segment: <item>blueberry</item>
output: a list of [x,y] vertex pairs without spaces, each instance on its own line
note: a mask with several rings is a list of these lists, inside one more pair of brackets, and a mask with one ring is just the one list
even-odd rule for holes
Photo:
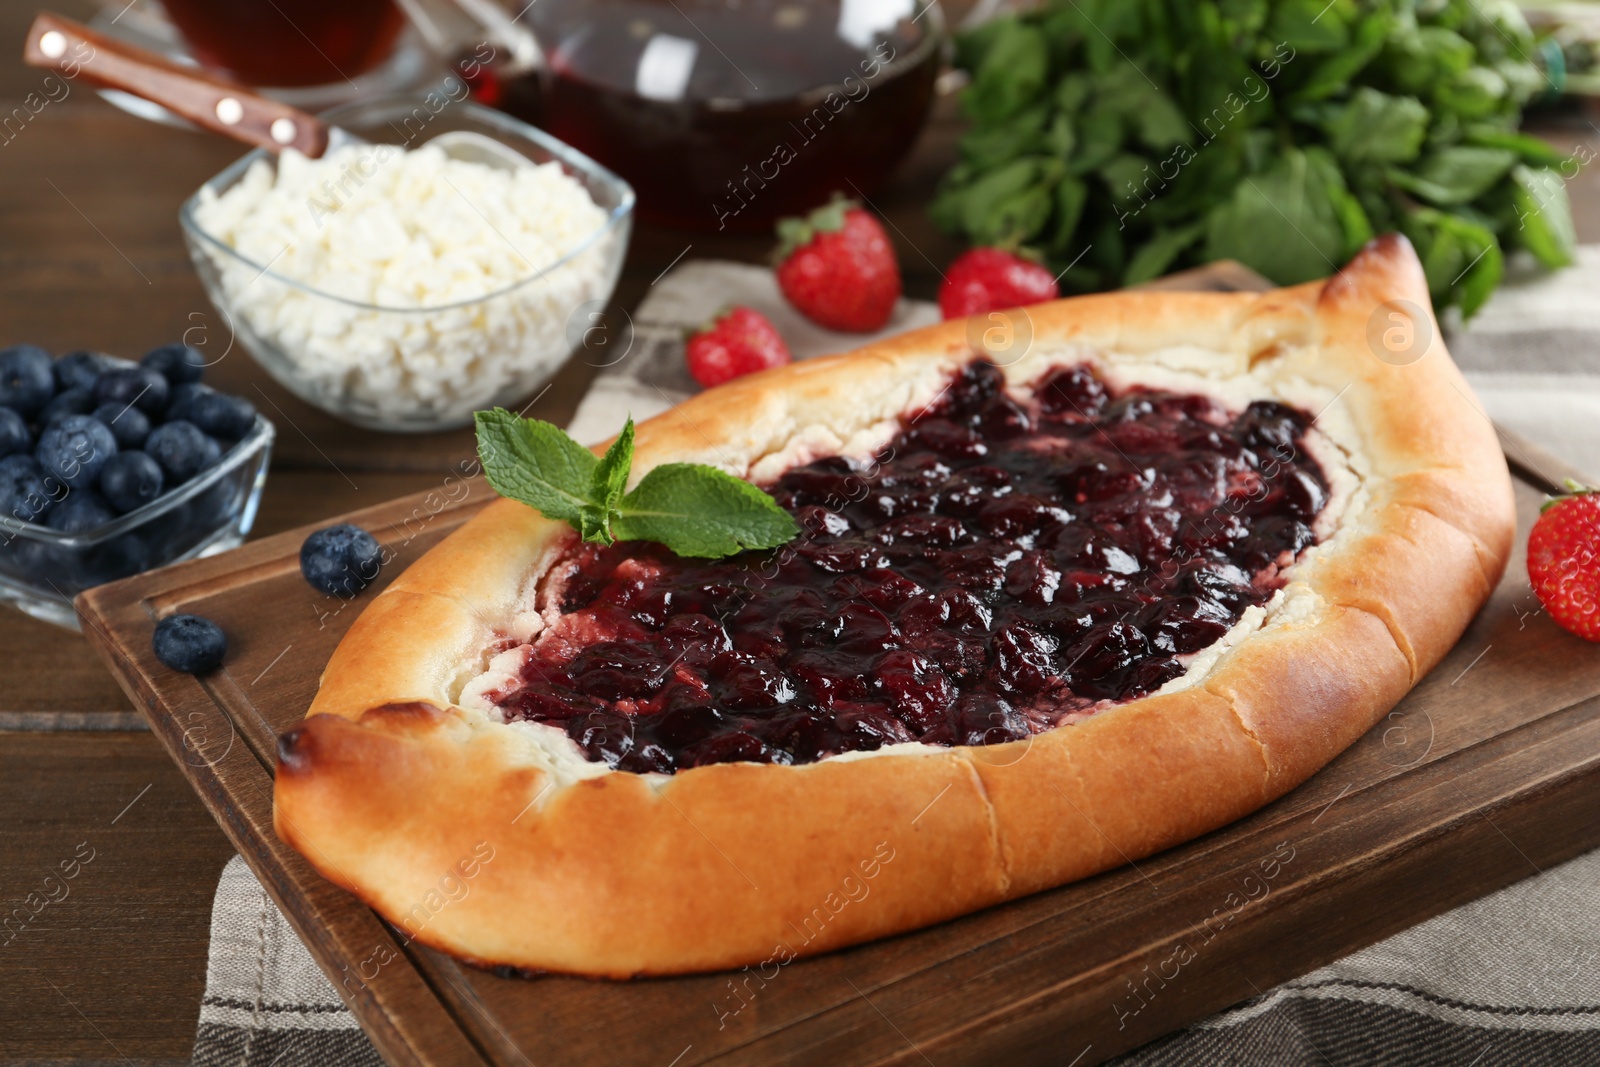
[[108,367],[110,357],[94,352],[79,350],[67,354],[55,361],[52,369],[57,388],[61,390],[81,389],[92,390],[96,380]]
[[142,366],[108,371],[100,376],[94,387],[94,397],[98,405],[115,404],[122,406],[133,406],[149,414],[157,414],[168,408],[170,387],[166,378],[157,371]]
[[190,346],[180,343],[174,343],[152,349],[141,358],[140,364],[163,375],[172,386],[198,382],[201,378],[205,364],[202,354]]
[[192,526],[207,531],[213,531],[231,521],[240,509],[240,487],[236,479],[222,478],[195,497],[192,503]]
[[216,462],[222,454],[218,443],[187,421],[179,420],[165,423],[151,431],[145,443],[145,449],[160,465],[171,485],[181,484]]
[[208,391],[195,395],[189,405],[186,418],[204,432],[213,436],[233,440],[240,440],[249,433],[256,419],[256,408],[244,398]]
[[120,448],[124,449],[139,448],[148,436],[151,428],[148,416],[136,407],[109,403],[100,405],[91,412],[91,417],[104,424],[110,429]]
[[59,483],[47,478],[39,464],[29,455],[17,454],[0,459],[0,515],[26,522],[39,523],[55,504],[63,488]]
[[166,666],[174,670],[192,674],[207,672],[219,667],[226,653],[227,643],[225,634],[216,623],[196,615],[178,614],[162,619],[155,628],[152,643],[155,655]]
[[168,407],[164,416],[166,421],[189,420],[193,405],[199,397],[213,394],[214,390],[200,383],[187,383],[175,386],[171,389]]
[[382,561],[382,550],[376,539],[366,531],[347,523],[317,530],[307,538],[300,551],[301,573],[313,587],[328,594],[344,597],[352,597],[365,588],[377,577]]
[[119,512],[124,513],[132,511],[158,498],[164,489],[164,476],[159,464],[145,452],[131,450],[118,453],[106,464],[100,476],[100,489],[107,501]]
[[73,489],[94,485],[107,462],[119,451],[116,440],[105,425],[88,415],[64,415],[42,432],[34,455],[43,469]]
[[0,407],[0,457],[18,453],[31,453],[33,446],[33,438],[25,420],[12,409]]
[[86,415],[96,407],[92,391],[88,388],[75,387],[59,392],[39,413],[36,421],[41,431],[66,415]]
[[24,417],[31,417],[40,411],[56,392],[52,370],[52,361],[48,351],[33,345],[17,345],[0,350],[0,405],[12,408]]
[[95,490],[86,488],[72,490],[47,516],[46,523],[50,528],[69,534],[78,534],[88,532],[113,520],[116,516],[110,504]]
[[89,550],[84,556],[81,566],[88,584],[97,584],[122,578],[147,570],[151,567],[150,547],[137,532],[129,532],[112,539]]

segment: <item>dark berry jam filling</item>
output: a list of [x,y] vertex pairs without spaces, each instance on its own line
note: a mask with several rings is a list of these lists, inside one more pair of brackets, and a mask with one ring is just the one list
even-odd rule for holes
[[1310,419],[1279,402],[1258,402],[1232,415],[1211,398],[1138,388],[1113,392],[1084,365],[1055,371],[1024,398],[1009,392],[995,366],[974,361],[928,409],[908,418],[875,460],[825,458],[791,469],[767,488],[799,521],[803,534],[782,549],[710,562],[685,559],[653,544],[582,545],[554,572],[562,617],[535,641],[518,680],[488,695],[509,721],[530,720],[562,727],[589,758],[634,772],[661,772],[726,761],[807,763],[828,755],[910,741],[949,746],[1016,740],[1159,688],[1283,583],[1278,572],[1315,540],[1311,525],[1328,498],[1327,481],[1303,443]]

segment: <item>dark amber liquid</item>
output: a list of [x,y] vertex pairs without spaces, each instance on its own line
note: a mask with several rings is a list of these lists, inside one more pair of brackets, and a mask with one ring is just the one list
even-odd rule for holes
[[[640,215],[648,220],[703,229],[750,229],[823,203],[835,190],[850,196],[869,195],[913,144],[931,100],[939,53],[927,38],[936,28],[907,5],[902,17],[842,31],[839,0],[747,0],[740,4],[655,0],[541,0],[527,12],[548,59],[543,70],[518,81],[497,81],[491,67],[475,80],[480,99],[533,122],[612,168],[635,185]],[[675,68],[689,75],[674,94],[673,63],[652,85],[648,52],[664,36],[680,55],[692,48],[693,62]]]
[[318,85],[347,80],[373,68],[390,55],[405,19],[391,0],[163,0],[165,10],[203,64],[229,74],[250,85],[280,87]]

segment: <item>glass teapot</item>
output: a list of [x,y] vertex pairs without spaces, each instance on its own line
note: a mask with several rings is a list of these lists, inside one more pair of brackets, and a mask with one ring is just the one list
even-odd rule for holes
[[869,196],[911,147],[929,111],[942,52],[944,21],[937,0],[538,0],[514,11],[489,0],[400,0],[434,49],[449,57],[479,100],[537,124],[627,178],[637,189],[639,214],[651,221],[709,230],[760,228],[825,202],[835,191],[857,199]]

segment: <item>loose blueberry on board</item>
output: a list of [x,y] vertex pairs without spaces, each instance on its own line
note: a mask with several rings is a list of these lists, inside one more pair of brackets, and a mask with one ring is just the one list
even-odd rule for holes
[[64,489],[58,482],[50,481],[32,455],[16,454],[0,459],[0,515],[20,521],[34,523],[38,522],[49,512]]
[[180,420],[168,422],[152,430],[145,443],[145,449],[160,465],[171,485],[175,486],[184,482],[218,461],[221,453],[218,443],[189,422]]
[[202,355],[192,347],[181,343],[174,343],[153,348],[141,358],[140,364],[163,375],[172,386],[199,382],[206,364]]
[[74,489],[56,506],[52,509],[46,519],[46,525],[55,530],[69,534],[85,533],[112,521],[117,514],[101,494],[90,488]]
[[114,404],[135,407],[148,414],[155,415],[165,410],[169,402],[170,387],[167,379],[160,373],[150,368],[135,367],[105,372],[97,379],[93,392],[98,405]]
[[178,614],[162,619],[155,628],[152,644],[155,655],[164,665],[174,670],[191,674],[205,673],[221,665],[227,649],[226,635],[216,623],[199,616],[188,614]]
[[110,430],[102,423],[86,415],[67,415],[48,427],[41,435],[34,455],[46,473],[53,475],[70,488],[77,489],[94,485],[107,462],[118,452],[118,446]]
[[105,498],[118,512],[127,513],[155,500],[163,493],[165,479],[159,464],[146,452],[131,450],[118,453],[107,463],[100,476],[100,489]]
[[0,407],[0,457],[21,453],[31,453],[34,445],[33,437],[25,420],[15,411],[9,408]]
[[54,362],[53,371],[57,388],[62,391],[74,389],[92,390],[96,380],[107,367],[110,358],[99,353],[80,350],[66,354]]
[[38,414],[36,421],[41,431],[67,415],[85,415],[95,409],[95,403],[92,388],[72,387],[61,392],[48,402]]
[[256,410],[250,402],[242,398],[208,390],[194,395],[187,408],[186,419],[210,436],[237,441],[247,435],[253,426],[256,418]]
[[23,344],[0,349],[0,405],[11,408],[25,417],[31,417],[41,410],[55,393],[50,354],[37,346]]
[[343,597],[352,597],[364,589],[377,577],[382,561],[382,548],[371,534],[351,524],[342,524],[315,531],[303,543],[300,555],[301,573],[313,587],[327,594]]
[[91,412],[91,416],[105,425],[110,429],[120,448],[133,449],[141,447],[150,433],[151,425],[149,417],[137,407],[105,402]]

